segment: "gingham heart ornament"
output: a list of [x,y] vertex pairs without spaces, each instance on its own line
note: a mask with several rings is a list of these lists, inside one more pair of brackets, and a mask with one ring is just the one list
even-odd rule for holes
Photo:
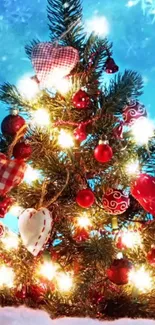
[[3,196],[7,194],[13,188],[21,183],[24,177],[24,175],[26,168],[27,167],[25,162],[23,160],[15,159],[8,159],[4,154],[0,153],[0,195]]
[[73,69],[79,61],[79,56],[78,52],[75,48],[68,46],[65,47],[61,46],[55,46],[51,43],[49,42],[45,42],[43,43],[39,43],[35,45],[32,51],[32,55],[31,57],[33,66],[41,87],[47,87],[54,85],[56,79],[60,79],[63,78],[69,74]]
[[52,227],[52,220],[50,212],[47,208],[40,208],[38,211],[32,208],[29,208],[24,211],[19,217],[18,225],[20,234],[24,245],[30,253],[34,255],[35,256],[37,256],[43,247],[46,243],[49,237]]

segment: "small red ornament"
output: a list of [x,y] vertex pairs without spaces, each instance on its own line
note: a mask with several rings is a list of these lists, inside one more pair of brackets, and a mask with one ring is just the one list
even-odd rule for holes
[[131,262],[127,259],[123,258],[121,259],[115,259],[110,267],[107,271],[107,275],[109,280],[114,283],[118,285],[124,285],[128,283],[129,273],[133,268],[133,266]]
[[94,152],[94,156],[97,161],[101,163],[105,163],[109,162],[112,158],[113,156],[113,152],[111,147],[107,144],[102,141],[101,140],[96,148],[95,148]]
[[78,242],[83,242],[89,239],[89,231],[87,229],[78,227],[76,230],[74,237],[74,239]]
[[145,210],[154,216],[155,216],[155,177],[151,176],[147,174],[139,174],[137,178],[133,183],[131,186],[131,193],[133,197],[137,200],[144,209]]
[[9,210],[11,206],[14,202],[14,199],[9,197],[4,198],[1,202],[0,200],[0,218],[4,218],[6,214]]
[[[2,133],[5,135],[11,136],[15,136],[20,129],[25,125],[26,125],[24,118],[18,115],[13,115],[9,114],[11,115],[6,116],[2,122],[1,127]],[[26,128],[25,129],[26,131]]]
[[17,288],[15,291],[15,296],[16,298],[21,300],[22,298],[22,300],[26,298],[27,296],[27,286],[23,285],[21,288]]
[[108,58],[105,64],[105,71],[107,74],[111,74],[115,73],[119,71],[119,68],[116,64],[113,58],[112,57],[108,57]]
[[83,208],[87,208],[91,207],[94,203],[95,199],[94,193],[89,189],[84,189],[79,191],[76,197],[76,201],[79,206]]
[[76,139],[77,140],[80,142],[84,141],[85,139],[86,141],[87,136],[86,132],[86,128],[85,124],[81,123],[74,131],[74,136]]
[[24,142],[21,142],[17,143],[14,147],[13,152],[13,156],[18,159],[26,159],[30,158],[32,151],[32,149],[29,143]]
[[130,199],[128,195],[128,194],[123,193],[123,191],[116,189],[108,189],[104,195],[103,198],[103,206],[106,212],[113,215],[116,215],[124,213],[128,208],[130,203]]
[[89,107],[90,103],[90,98],[88,94],[84,91],[80,89],[73,97],[73,99],[72,99],[74,107],[78,109],[87,109]]
[[147,259],[150,265],[154,267],[155,267],[155,247],[152,247],[150,251],[149,251],[147,255]]
[[144,105],[143,105],[136,101],[132,101],[131,103],[126,106],[125,107],[123,111],[123,117],[124,121],[127,126],[132,126],[136,121],[140,119],[148,117],[147,116],[147,112]]
[[47,285],[43,283],[39,283],[37,284],[31,285],[29,289],[29,297],[35,300],[40,301],[44,300],[44,297],[47,291]]

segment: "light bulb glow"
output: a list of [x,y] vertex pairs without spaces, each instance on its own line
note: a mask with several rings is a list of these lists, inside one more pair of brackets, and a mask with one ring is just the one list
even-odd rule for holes
[[12,233],[7,234],[4,238],[1,238],[1,240],[3,244],[4,245],[6,250],[17,249],[19,245],[19,239],[17,235]]
[[152,280],[150,275],[148,271],[147,272],[143,266],[137,270],[134,270],[130,271],[129,276],[129,282],[135,286],[139,291],[144,292],[151,290],[152,286]]
[[50,281],[55,277],[57,268],[56,265],[55,265],[51,262],[44,262],[40,267],[40,268],[38,273],[49,280]]
[[123,257],[123,253],[121,252],[119,252],[116,257],[118,258],[116,259],[122,259]]
[[73,280],[72,276],[68,273],[60,273],[57,278],[57,283],[60,291],[65,292],[69,292],[73,286]]
[[154,134],[154,127],[153,122],[146,118],[140,118],[142,119],[138,119],[133,125],[131,129],[132,131],[132,133],[137,144],[141,145],[146,144],[147,144],[149,140]]
[[77,219],[78,226],[81,228],[86,228],[86,229],[91,226],[91,222],[89,218],[85,215],[82,216]]
[[9,212],[10,214],[17,217],[22,213],[23,209],[22,207],[17,204],[15,204],[10,208]]
[[71,134],[64,130],[61,130],[59,135],[58,137],[58,141],[59,145],[63,148],[70,148],[74,146],[74,143],[73,138]]
[[108,35],[110,30],[109,23],[106,17],[104,16],[94,16],[86,21],[85,28],[86,32],[91,33],[93,32],[99,36],[103,36],[104,37]]
[[127,248],[135,248],[137,246],[141,246],[142,242],[142,239],[140,233],[132,231],[127,231],[123,232],[121,236],[122,242]]
[[29,165],[28,165],[25,172],[24,177],[24,181],[29,184],[30,184],[35,181],[40,179],[41,175],[39,170],[34,169]]
[[58,76],[55,80],[54,85],[55,89],[62,95],[66,95],[71,89],[72,87],[72,83],[70,79],[66,78],[60,78],[59,80]]
[[25,76],[21,79],[20,79],[17,85],[17,88],[18,90],[22,96],[24,98],[28,100],[31,100],[35,98],[38,94],[40,92],[39,87],[36,81],[27,76]]
[[137,1],[133,0],[135,1],[131,0],[129,1],[128,1],[126,5],[127,7],[131,7],[135,6],[138,2],[139,0],[138,1],[136,0]]
[[8,267],[5,266],[5,265],[1,265],[3,266],[0,266],[0,287],[7,286],[8,288],[12,288],[14,285],[14,273],[12,268]]
[[37,125],[38,127],[42,127],[43,128],[49,126],[50,122],[50,118],[49,114],[46,109],[42,108],[41,108],[37,110],[32,112],[31,115],[32,115],[32,119],[31,123],[33,124],[33,123]]
[[130,162],[129,162],[126,167],[126,170],[129,175],[133,175],[138,173],[139,171],[139,164],[138,160]]

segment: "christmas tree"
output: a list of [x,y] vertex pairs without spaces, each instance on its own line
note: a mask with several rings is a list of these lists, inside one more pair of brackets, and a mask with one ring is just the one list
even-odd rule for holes
[[[115,62],[112,52],[112,44],[94,34],[87,36],[82,23],[82,7],[79,0],[48,0],[48,19],[51,39],[47,42],[35,40],[25,48],[33,67],[35,76],[22,80],[17,87],[8,83],[1,86],[0,99],[8,106],[10,112],[1,123],[0,184],[0,217],[4,218],[8,211],[19,217],[19,237],[0,223],[0,302],[1,306],[25,304],[34,308],[39,307],[48,311],[52,317],[69,316],[89,316],[95,318],[111,319],[125,316],[134,317],[154,317],[155,279],[155,228],[154,218],[155,214],[154,191],[155,185],[154,170],[155,166],[154,151],[154,129],[144,106],[139,101],[143,86],[141,77],[138,73],[126,70],[123,74],[118,72],[119,68]],[[103,80],[106,74],[112,75],[108,86]]]

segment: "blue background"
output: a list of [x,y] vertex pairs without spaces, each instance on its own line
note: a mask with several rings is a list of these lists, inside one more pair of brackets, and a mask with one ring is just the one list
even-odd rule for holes
[[[106,17],[109,24],[109,33],[107,35],[114,45],[114,57],[122,72],[126,68],[138,71],[142,75],[145,85],[144,94],[140,100],[146,105],[150,118],[154,120],[155,95],[155,31],[155,0],[135,0],[131,1],[123,0],[103,0],[105,1],[83,0],[84,16],[84,20],[91,22],[94,17]],[[48,40],[49,34],[46,16],[46,0],[0,0],[0,83],[9,82],[16,84],[23,75],[33,72],[31,64],[25,54],[24,47],[28,42],[34,38],[38,38],[43,41]],[[14,230],[17,230],[17,219],[9,215],[3,221]],[[6,114],[5,106],[1,104],[0,119],[1,121]],[[91,32],[90,28],[87,32]]]

